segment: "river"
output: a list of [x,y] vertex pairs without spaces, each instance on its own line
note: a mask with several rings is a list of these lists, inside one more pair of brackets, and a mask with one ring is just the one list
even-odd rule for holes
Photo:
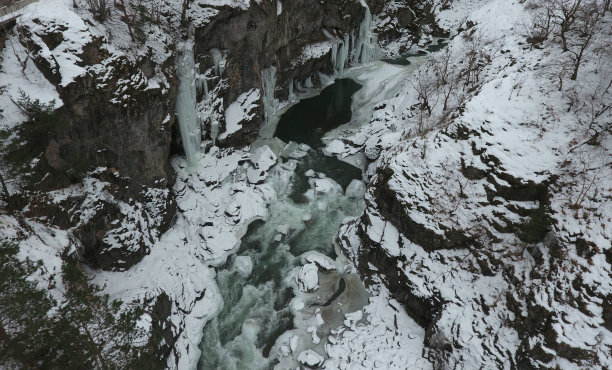
[[[221,312],[205,326],[199,369],[243,369],[296,368],[298,361],[321,361],[325,355],[324,346],[330,331],[342,326],[346,314],[355,313],[360,320],[359,310],[368,302],[368,293],[352,265],[340,252],[334,239],[343,221],[361,215],[365,207],[363,173],[364,161],[352,161],[360,167],[324,154],[322,138],[326,135],[338,136],[344,130],[358,127],[369,121],[375,104],[397,92],[404,75],[412,72],[424,57],[420,54],[406,55],[392,63],[379,61],[353,68],[343,73],[347,78],[339,78],[316,94],[310,92],[307,97],[278,113],[274,125],[274,138],[288,144],[279,152],[280,161],[271,171],[266,181],[276,189],[277,197],[269,206],[269,218],[252,223],[243,237],[238,251],[218,270],[217,281],[224,303]],[[269,138],[253,145],[271,142]]]

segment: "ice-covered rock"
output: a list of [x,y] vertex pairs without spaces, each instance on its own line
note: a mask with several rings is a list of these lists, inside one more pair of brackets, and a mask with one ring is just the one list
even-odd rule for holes
[[334,191],[334,189],[338,189],[339,185],[332,180],[325,178],[321,179],[317,179],[311,180],[313,186],[316,193],[321,194],[325,194],[330,193]]
[[345,144],[341,141],[337,139],[334,139],[329,143],[325,149],[327,153],[334,155],[335,154],[340,154],[344,152],[345,150]]
[[316,251],[310,251],[303,254],[301,258],[302,263],[312,263],[316,264],[319,269],[323,271],[328,271],[335,270],[336,268],[334,261],[330,258]]
[[323,363],[324,359],[321,355],[310,349],[301,352],[298,356],[298,362],[303,365],[313,368],[320,367]]
[[254,184],[259,184],[263,182],[267,177],[268,173],[267,171],[254,168],[249,168],[247,171],[247,178],[249,183]]
[[315,171],[311,169],[310,169],[306,171],[305,174],[308,177],[314,177],[315,175]]
[[281,234],[283,235],[287,235],[289,232],[289,228],[290,228],[289,224],[284,224],[277,226],[276,231]]
[[299,159],[304,157],[308,154],[306,150],[301,149],[299,145],[295,142],[291,141],[284,147],[280,153],[281,158],[292,159]]
[[311,150],[310,146],[306,145],[308,144],[299,144],[299,149],[305,152],[309,151],[310,150]]
[[234,224],[239,222],[241,218],[241,207],[240,203],[239,203],[234,200],[233,200],[226,206],[225,211],[225,215],[230,223],[234,223]]
[[247,170],[247,176],[249,183],[256,184],[262,183],[266,179],[268,174],[268,170],[276,163],[277,159],[276,155],[272,151],[268,145],[263,145],[255,150],[252,154],[250,160],[253,166]]
[[345,318],[344,325],[348,327],[350,327],[354,324],[359,321],[363,318],[363,312],[364,311],[361,310],[345,314]]
[[305,306],[304,302],[301,299],[295,298],[291,301],[290,306],[291,310],[294,312],[296,312],[302,310]]
[[309,263],[299,268],[299,269],[295,277],[296,282],[298,286],[298,289],[304,292],[311,292],[319,288],[318,281],[318,269],[315,263]]
[[268,171],[276,162],[277,158],[268,145],[263,145],[255,150],[252,155],[250,161],[256,168],[264,171]]
[[290,348],[293,353],[295,353],[297,350],[300,343],[300,339],[297,335],[293,335],[295,336],[292,336],[289,342]]
[[253,264],[252,260],[250,256],[236,256],[233,263],[233,269],[239,273],[241,275],[246,278],[247,277],[251,274],[253,266]]
[[360,199],[364,197],[366,191],[366,187],[363,181],[357,180],[352,180],[346,188],[345,195],[351,198],[355,198]]
[[318,344],[320,343],[320,339],[318,335],[317,334],[317,329],[315,326],[311,326],[306,329],[306,330],[309,334],[310,332],[312,336],[312,340],[313,344]]

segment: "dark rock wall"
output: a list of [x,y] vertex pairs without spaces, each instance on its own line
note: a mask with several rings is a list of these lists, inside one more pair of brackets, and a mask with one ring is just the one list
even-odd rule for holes
[[314,63],[292,68],[292,61],[299,56],[303,47],[310,44],[328,40],[322,30],[341,35],[357,29],[365,14],[365,10],[357,0],[336,0],[323,2],[312,0],[283,1],[281,14],[277,16],[277,1],[264,0],[259,4],[253,2],[250,8],[244,10],[236,8],[221,8],[219,14],[204,27],[195,30],[196,54],[205,55],[213,48],[228,50],[228,60],[226,72],[230,87],[227,92],[226,98],[229,103],[241,93],[255,87],[261,88],[260,73],[263,69],[273,66],[278,67],[277,76],[277,86],[282,86],[286,90],[288,83],[293,79],[304,79],[312,74],[330,65],[329,54]]
[[[113,168],[138,183],[146,185],[165,186],[170,170],[167,159],[169,155],[174,104],[176,94],[173,59],[169,58],[163,65],[157,66],[151,60],[151,52],[131,61],[126,56],[110,54],[105,47],[106,40],[96,37],[84,46],[81,54],[76,56],[81,59],[79,65],[88,71],[64,86],[57,61],[44,55],[41,51],[45,46],[52,51],[63,39],[63,32],[71,32],[67,28],[44,34],[24,27],[20,30],[21,43],[32,51],[33,61],[49,82],[55,86],[63,103],[58,113],[57,123],[47,139],[47,148],[42,148],[46,159],[43,163],[52,175],[43,186],[47,188],[62,187],[73,181],[76,173],[83,174],[90,169],[101,166]],[[157,73],[163,74],[168,81],[153,89],[148,86],[148,80]]]

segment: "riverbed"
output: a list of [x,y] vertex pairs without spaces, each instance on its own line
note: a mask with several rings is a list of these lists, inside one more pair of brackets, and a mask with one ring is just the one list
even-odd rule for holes
[[339,158],[329,155],[326,147],[329,142],[369,122],[376,103],[397,93],[403,76],[412,72],[425,57],[416,53],[411,63],[376,61],[349,69],[327,86],[317,92],[305,91],[301,100],[278,111],[272,122],[274,126],[261,131],[274,132],[273,138],[263,136],[252,148],[269,145],[279,158],[265,181],[275,189],[276,197],[268,206],[268,219],[253,222],[241,240],[239,249],[218,269],[217,282],[224,301],[222,311],[205,326],[199,369],[248,369],[295,368],[300,363],[318,364],[326,358],[325,345],[331,332],[341,326],[348,320],[353,322],[366,319],[361,310],[368,302],[368,294],[354,267],[342,254],[335,240],[339,228],[346,220],[360,216],[364,209],[365,186],[363,173],[366,163],[363,157]]

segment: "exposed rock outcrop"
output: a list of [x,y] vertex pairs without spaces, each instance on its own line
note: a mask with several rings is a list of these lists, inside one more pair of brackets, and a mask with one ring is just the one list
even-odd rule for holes
[[47,79],[56,88],[63,105],[56,113],[56,122],[50,130],[45,153],[46,162],[55,178],[49,178],[43,187],[54,188],[66,185],[90,169],[101,166],[114,168],[137,183],[146,185],[165,186],[170,176],[170,168],[168,162],[175,95],[174,71],[173,58],[168,57],[165,61],[156,63],[152,61],[152,50],[138,58],[115,52],[104,37],[98,36],[83,24],[83,28],[75,28],[79,24],[53,19],[36,19],[20,24],[20,42],[30,50],[34,63]]

